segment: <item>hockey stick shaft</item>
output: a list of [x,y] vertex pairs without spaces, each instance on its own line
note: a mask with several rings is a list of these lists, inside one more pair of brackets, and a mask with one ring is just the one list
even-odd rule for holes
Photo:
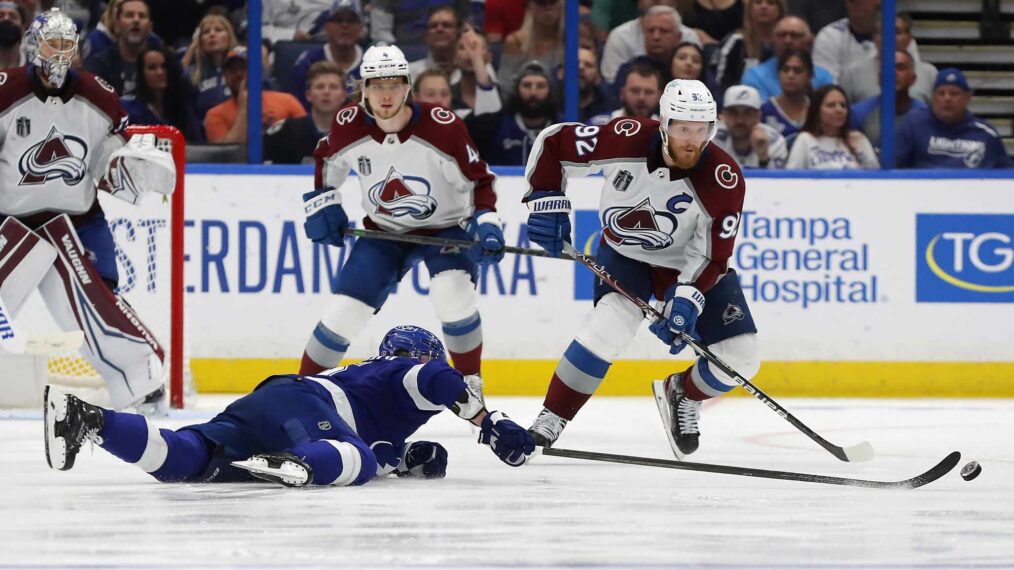
[[669,460],[554,448],[542,448],[542,455],[606,462],[658,467],[681,470],[705,472],[739,476],[763,478],[855,487],[891,489],[912,489],[920,487],[936,480],[952,470],[960,461],[961,454],[955,450],[937,464],[925,472],[912,478],[900,481],[877,481],[792,472]]
[[[828,441],[808,427],[752,383],[687,333],[681,333],[680,338],[705,359],[739,384],[749,393],[762,402],[812,440],[842,461],[867,461],[873,457],[873,449],[867,441],[848,448],[843,448]],[[655,320],[665,320],[664,316],[646,301],[628,290],[592,259],[575,249],[569,243],[565,243],[564,252],[586,267],[605,283],[638,306],[645,314],[650,316]]]
[[[348,228],[343,232],[347,235],[372,239],[378,239],[412,244],[468,248],[474,245],[478,242],[412,234],[399,234],[359,228]],[[544,250],[540,249],[511,246],[504,246],[504,252],[513,254],[560,259],[569,259],[566,257],[554,257]]]

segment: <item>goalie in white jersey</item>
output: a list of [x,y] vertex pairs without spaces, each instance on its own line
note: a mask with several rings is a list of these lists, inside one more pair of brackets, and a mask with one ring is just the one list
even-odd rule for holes
[[[58,326],[67,331],[84,331],[82,353],[106,381],[112,405],[118,408],[164,401],[164,351],[131,308],[115,294],[118,278],[113,238],[96,196],[97,188],[135,204],[141,190],[171,193],[175,183],[175,168],[168,154],[156,149],[153,135],[141,135],[124,144],[127,116],[113,88],[94,75],[69,69],[79,41],[74,21],[55,8],[36,17],[26,34],[29,65],[0,72],[0,317],[12,319],[37,287]],[[24,342],[17,327],[5,331],[2,348],[16,351]]]
[[333,304],[315,328],[303,354],[300,374],[309,375],[338,366],[353,338],[380,309],[401,278],[420,261],[426,265],[431,277],[429,294],[441,322],[446,345],[456,367],[476,393],[481,395],[480,366],[483,334],[474,285],[479,264],[497,263],[503,256],[504,241],[493,188],[494,176],[478,153],[461,120],[450,110],[410,100],[411,80],[404,55],[396,46],[373,46],[365,52],[360,70],[363,83],[361,100],[338,111],[327,137],[320,141],[315,153],[315,190],[304,195],[307,236],[315,242],[343,247],[348,219],[342,207],[340,188],[352,168],[357,172],[366,217],[362,224],[369,229],[478,241],[469,251],[437,246],[423,246],[371,239],[357,240],[340,275]]

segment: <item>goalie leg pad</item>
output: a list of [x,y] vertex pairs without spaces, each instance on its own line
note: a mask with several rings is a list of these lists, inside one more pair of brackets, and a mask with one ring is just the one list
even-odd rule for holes
[[165,379],[164,352],[159,343],[128,304],[109,290],[88,258],[68,217],[63,214],[41,227],[38,233],[57,249],[58,259],[40,284],[40,292],[55,321],[65,331],[81,330],[86,338],[81,353],[95,368],[106,383],[112,404],[116,408],[124,408],[142,401],[146,396],[162,387]]
[[29,296],[39,285],[45,275],[52,267],[57,255],[57,251],[37,234],[13,217],[7,217],[0,225],[0,297],[12,316],[16,316]]
[[373,316],[375,309],[359,300],[345,295],[335,295],[331,306],[316,327],[306,345],[303,362],[300,370],[300,374],[313,374],[339,365],[353,339],[365,326]]
[[[760,360],[755,332],[736,336],[707,346],[713,353],[748,380],[753,378],[760,369]],[[697,400],[720,396],[736,387],[738,383],[715,367],[702,357],[698,357],[697,361],[691,369],[690,380],[694,389],[687,390],[691,398]]]

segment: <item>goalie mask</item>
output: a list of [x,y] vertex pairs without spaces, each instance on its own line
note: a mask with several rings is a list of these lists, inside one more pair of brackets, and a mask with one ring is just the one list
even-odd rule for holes
[[70,18],[56,7],[35,17],[25,35],[27,58],[32,65],[38,67],[47,81],[58,88],[63,86],[73,58],[77,51],[79,38],[76,25]]
[[379,356],[406,356],[417,359],[423,356],[428,356],[432,359],[446,360],[446,355],[441,341],[434,335],[421,327],[406,325],[393,328],[386,334],[379,347]]
[[660,99],[660,129],[663,145],[663,151],[672,159],[669,143],[670,129],[670,122],[675,121],[707,123],[708,127],[701,141],[701,151],[712,140],[717,130],[717,106],[711,93],[703,82],[696,80],[674,79],[666,85]]

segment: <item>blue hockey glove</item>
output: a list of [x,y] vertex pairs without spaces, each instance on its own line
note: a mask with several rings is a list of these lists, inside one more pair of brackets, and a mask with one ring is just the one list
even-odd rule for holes
[[340,202],[340,196],[337,190],[332,187],[327,187],[303,194],[305,216],[304,229],[308,238],[314,242],[342,247],[344,243],[343,233],[348,228],[348,218]]
[[533,438],[529,432],[511,420],[503,412],[492,411],[483,419],[479,438],[479,442],[490,446],[499,459],[510,466],[520,466],[524,464],[530,454],[534,452],[535,446]]
[[561,256],[564,242],[571,243],[571,224],[570,220],[571,204],[569,199],[561,191],[533,191],[527,201],[530,212],[527,223],[529,238],[553,256]]
[[426,441],[417,441],[408,443],[403,459],[396,472],[399,477],[444,478],[446,474],[448,456],[444,447],[438,443]]
[[686,346],[686,342],[680,337],[680,333],[695,334],[696,321],[703,310],[705,302],[704,295],[697,289],[691,285],[685,284],[676,284],[667,292],[662,314],[667,318],[657,320],[648,327],[661,341],[670,346],[670,354],[679,354]]
[[503,259],[505,242],[503,234],[501,221],[495,212],[488,210],[482,210],[476,212],[466,228],[470,238],[480,242],[469,249],[468,256],[475,262],[482,265],[488,265],[497,263]]

